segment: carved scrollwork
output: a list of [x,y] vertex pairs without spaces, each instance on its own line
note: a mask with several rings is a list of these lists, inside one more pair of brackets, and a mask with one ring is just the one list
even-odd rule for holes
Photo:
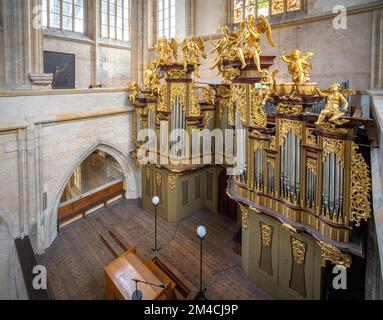
[[163,112],[163,111],[167,111],[167,86],[166,84],[162,84],[160,88],[158,103],[158,111]]
[[292,252],[294,260],[297,264],[302,264],[305,262],[306,252],[306,244],[298,239],[292,238],[291,241],[292,248]]
[[366,162],[361,154],[357,152],[359,147],[354,143],[352,145],[352,154],[351,177],[351,221],[355,222],[356,226],[360,226],[361,220],[367,221],[371,216],[371,208],[370,193],[372,188],[371,185],[370,170]]
[[170,79],[178,79],[185,78],[185,77],[187,73],[188,72],[183,69],[172,69],[168,71],[167,74]]
[[251,91],[251,121],[250,125],[258,127],[266,127],[267,125],[267,115],[265,111],[264,104],[264,95],[261,90],[260,90],[256,88],[252,88]]
[[261,228],[262,244],[265,248],[270,247],[272,242],[273,228],[267,224],[261,223]]
[[242,224],[244,229],[248,229],[249,223],[249,209],[246,207],[240,204],[240,208],[242,215]]
[[162,174],[158,172],[156,174],[156,184],[159,188],[161,186],[162,182]]
[[320,245],[321,251],[321,266],[324,267],[326,266],[326,262],[329,261],[333,263],[334,265],[339,266],[343,266],[347,268],[350,268],[352,261],[351,257],[350,255],[341,253],[339,249],[327,243],[323,242],[318,242],[319,247]]
[[174,190],[176,186],[177,177],[178,176],[174,174],[170,174],[168,177],[168,185],[170,190]]
[[314,135],[312,130],[307,129],[306,132],[306,144],[308,145],[317,146],[317,139],[315,135]]
[[323,140],[323,162],[325,162],[328,156],[332,153],[336,155],[343,169],[344,167],[344,153],[345,145],[344,141],[325,138]]
[[189,111],[190,116],[199,116],[201,115],[201,111],[200,106],[198,102],[198,98],[196,92],[196,86],[194,82],[191,87],[191,103]]
[[241,117],[241,121],[246,124],[246,85],[242,84],[236,84],[232,86],[231,109],[232,113],[233,122],[234,120],[234,116],[235,110],[239,112]]
[[282,145],[284,144],[286,138],[289,133],[289,132],[293,132],[294,134],[298,136],[299,139],[302,139],[302,123],[298,121],[282,119],[280,120],[279,137],[279,144]]
[[187,85],[189,84],[181,83],[171,83],[170,96],[170,101],[171,109],[172,109],[175,103],[177,96],[180,100],[180,102],[183,110],[186,114],[187,98],[186,94],[187,92]]

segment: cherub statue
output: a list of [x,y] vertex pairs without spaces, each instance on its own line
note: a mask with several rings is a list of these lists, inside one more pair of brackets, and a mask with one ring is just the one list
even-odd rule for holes
[[275,47],[276,45],[272,37],[272,30],[270,25],[268,21],[265,17],[261,15],[258,19],[255,19],[254,15],[249,15],[246,19],[241,25],[242,30],[237,43],[236,46],[239,52],[239,56],[242,63],[242,70],[247,66],[246,60],[253,60],[257,67],[258,72],[262,72],[260,62],[260,57],[261,51],[260,46],[261,38],[261,34],[266,33],[267,38],[271,46]]
[[207,57],[207,55],[205,51],[205,45],[203,40],[201,37],[197,39],[196,40],[193,36],[192,38],[188,40],[184,40],[182,45],[183,57],[184,71],[187,71],[188,67],[188,65],[193,65],[196,77],[200,79],[199,68],[200,60],[200,56],[202,56],[205,60]]
[[223,26],[221,29],[222,38],[216,43],[211,40],[212,45],[213,44],[214,48],[212,52],[213,54],[217,52],[218,56],[214,64],[210,69],[213,70],[218,67],[219,74],[222,74],[222,70],[224,61],[235,61],[236,59],[240,59],[242,63],[246,63],[243,54],[241,57],[239,50],[235,45],[237,44],[239,36],[239,32],[235,31],[234,33],[230,33],[228,26]]
[[[344,123],[339,122],[341,117],[345,115],[345,112],[348,112],[349,104],[346,98],[348,96],[357,94],[354,90],[343,90],[340,84],[334,82],[330,84],[330,89],[321,91],[322,90],[318,89],[318,94],[322,97],[327,97],[327,103],[324,109],[321,113],[318,120],[315,124],[318,125],[322,124],[326,118],[330,118],[329,121],[336,125],[340,125]],[[343,102],[343,107],[344,113],[341,109],[341,105]]]
[[281,55],[281,59],[288,64],[288,70],[290,74],[291,74],[293,78],[293,82],[298,84],[307,83],[310,79],[310,74],[309,74],[313,67],[312,63],[305,60],[312,58],[314,55],[314,53],[308,53],[303,56],[300,50],[295,50],[289,55]]
[[156,51],[158,55],[157,63],[157,67],[159,67],[169,65],[178,60],[178,45],[177,40],[173,38],[170,43],[168,41],[166,37],[163,37],[158,39]]
[[131,82],[133,83],[128,83],[128,88],[131,92],[130,96],[129,94],[129,99],[132,104],[134,104],[139,96],[139,86],[137,82]]

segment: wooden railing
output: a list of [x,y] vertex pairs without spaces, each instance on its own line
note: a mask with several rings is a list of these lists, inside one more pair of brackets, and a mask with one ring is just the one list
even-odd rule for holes
[[124,197],[125,193],[123,184],[123,181],[118,182],[109,186],[104,189],[89,193],[77,199],[72,200],[63,204],[58,211],[58,226],[59,228],[65,223],[79,216],[85,217],[86,212],[102,204],[106,205],[108,201],[117,197],[121,195]]

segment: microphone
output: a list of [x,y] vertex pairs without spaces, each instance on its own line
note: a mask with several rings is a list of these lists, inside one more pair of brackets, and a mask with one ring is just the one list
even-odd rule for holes
[[155,284],[140,280],[136,279],[132,279],[136,284],[136,289],[132,296],[132,300],[138,301],[142,300],[143,296],[142,291],[138,290],[138,283],[140,283],[153,286],[164,289],[168,289],[169,288],[167,285],[163,285],[165,284],[159,285]]

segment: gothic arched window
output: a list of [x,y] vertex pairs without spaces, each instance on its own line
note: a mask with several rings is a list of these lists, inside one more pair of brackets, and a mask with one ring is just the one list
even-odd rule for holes
[[302,9],[303,5],[303,0],[234,0],[234,6],[233,11],[234,23],[239,23],[243,21],[248,15],[252,14],[256,16],[263,15],[267,17],[273,15],[294,11]]

